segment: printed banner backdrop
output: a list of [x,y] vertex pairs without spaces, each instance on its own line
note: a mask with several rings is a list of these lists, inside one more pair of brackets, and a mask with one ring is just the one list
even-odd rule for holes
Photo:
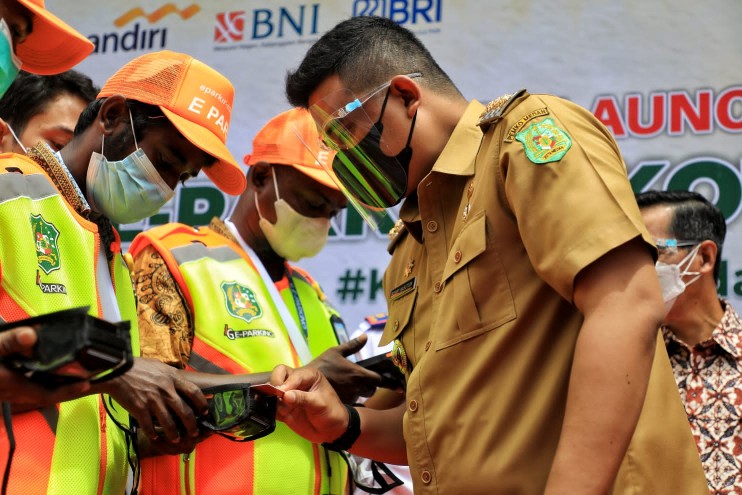
[[[742,310],[742,221],[738,218],[742,201],[742,138],[742,78],[740,68],[742,3],[730,0],[645,2],[636,0],[605,2],[578,0],[561,2],[466,0],[176,0],[47,0],[47,6],[95,42],[97,51],[77,67],[100,85],[120,66],[144,52],[167,49],[189,53],[228,76],[237,89],[228,144],[238,161],[251,150],[252,137],[269,118],[289,107],[283,91],[284,75],[298,64],[313,41],[339,21],[353,15],[384,15],[416,32],[467,98],[485,102],[521,88],[564,96],[591,110],[614,134],[620,146],[635,190],[685,188],[703,193],[725,213],[729,227],[719,292]],[[365,315],[385,310],[381,280],[388,258],[386,251],[388,225],[378,232],[371,231],[354,211],[348,211],[335,220],[330,241],[319,257],[299,263],[317,279],[352,330]],[[147,226],[173,221],[203,226],[213,216],[225,216],[234,202],[201,177],[177,191],[173,200],[157,215],[141,223],[121,226],[125,242]]]

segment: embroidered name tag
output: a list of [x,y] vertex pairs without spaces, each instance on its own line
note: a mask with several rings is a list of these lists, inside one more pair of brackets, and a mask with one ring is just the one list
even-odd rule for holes
[[391,290],[390,295],[390,300],[394,301],[412,292],[416,287],[416,277],[414,277],[407,281],[402,284]]
[[549,113],[548,109],[544,107],[536,110],[524,116],[515,123],[509,130],[504,140],[506,142],[513,142],[517,133],[524,127],[526,123],[535,118],[547,115]]

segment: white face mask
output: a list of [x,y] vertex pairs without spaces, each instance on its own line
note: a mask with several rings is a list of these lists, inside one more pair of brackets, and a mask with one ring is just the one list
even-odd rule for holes
[[287,202],[280,198],[274,169],[271,167],[277,200],[273,203],[276,214],[276,223],[272,224],[262,216],[258,203],[257,194],[254,195],[256,208],[260,217],[259,225],[272,249],[280,256],[290,261],[297,261],[303,258],[310,258],[319,253],[326,243],[330,227],[330,219],[323,217],[305,217],[294,210]]
[[[700,244],[698,244],[678,264],[668,264],[657,260],[655,267],[662,290],[665,307],[665,315],[668,314],[678,296],[682,294],[688,286],[700,278],[700,272],[695,272],[689,271],[690,265],[693,259],[700,249]],[[687,282],[682,281],[684,276],[695,276]]]
[[[101,213],[115,223],[124,224],[136,222],[155,214],[175,193],[162,178],[143,150],[139,148],[134,135],[135,151],[122,160],[108,161],[103,154],[104,137],[101,153],[92,152],[86,177],[86,187],[88,200],[95,211]],[[133,122],[129,111],[132,128],[132,133],[134,133]]]

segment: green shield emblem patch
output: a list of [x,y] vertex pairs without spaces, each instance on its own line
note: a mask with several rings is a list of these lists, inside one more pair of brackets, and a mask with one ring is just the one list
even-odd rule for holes
[[552,118],[547,118],[542,121],[538,122],[532,124],[524,130],[516,134],[515,138],[523,144],[524,150],[528,158],[534,163],[541,164],[558,161],[564,156],[571,147],[572,141],[565,131],[556,126]]
[[254,292],[247,287],[237,282],[224,282],[220,285],[224,295],[227,312],[233,316],[242,319],[248,323],[262,316],[262,309],[257,301]]
[[61,263],[58,246],[58,238],[60,234],[58,230],[52,223],[48,222],[40,215],[31,215],[30,220],[34,236],[38,266],[48,275],[53,271],[60,269]]

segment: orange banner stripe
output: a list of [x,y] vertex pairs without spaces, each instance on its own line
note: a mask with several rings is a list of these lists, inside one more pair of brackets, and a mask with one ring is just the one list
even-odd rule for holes
[[193,4],[180,11],[173,3],[168,3],[147,15],[141,7],[134,8],[128,11],[119,17],[114,21],[114,25],[118,27],[122,27],[139,17],[143,17],[151,23],[155,23],[167,15],[175,13],[179,14],[182,19],[187,20],[201,10],[199,4]]

